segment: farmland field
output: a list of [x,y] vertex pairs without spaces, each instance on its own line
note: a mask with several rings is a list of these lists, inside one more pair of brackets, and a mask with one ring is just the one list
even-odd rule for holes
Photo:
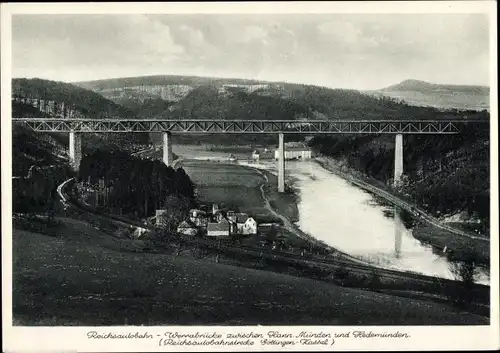
[[254,217],[259,221],[264,222],[268,222],[274,220],[272,214],[267,210],[259,188],[260,184],[264,182],[263,176],[251,169],[236,165],[227,164],[203,161],[195,161],[187,160],[182,162],[182,166],[196,185],[198,192],[198,198],[201,204],[206,204],[217,203],[223,208],[247,213]]

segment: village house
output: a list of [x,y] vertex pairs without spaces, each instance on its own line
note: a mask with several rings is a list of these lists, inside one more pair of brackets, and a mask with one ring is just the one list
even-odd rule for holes
[[216,222],[222,222],[220,221],[225,220],[225,218],[222,212],[220,211],[218,211],[213,214],[213,221]]
[[198,228],[193,224],[187,221],[183,221],[178,225],[177,232],[184,235],[188,235],[193,236],[198,234]]
[[236,226],[232,229],[234,234],[243,234],[247,235],[252,234],[257,234],[257,222],[253,218],[248,216],[248,214],[244,213],[236,213],[232,211],[228,211],[227,217],[230,222]]
[[195,209],[191,209],[189,213],[189,219],[193,225],[194,224],[197,227],[207,227],[208,220],[206,212],[199,210]]
[[258,150],[254,150],[252,154],[252,159],[257,162],[259,161],[260,157],[260,152]]
[[252,217],[248,217],[248,218],[243,225],[241,229],[241,233],[247,235],[253,235],[257,234],[257,232],[258,228],[257,223]]
[[229,222],[225,221],[227,222],[213,223],[208,223],[207,228],[207,237],[221,238],[225,238],[229,237],[230,233],[230,227]]
[[267,148],[261,149],[263,148],[259,149],[256,149],[252,152],[251,159],[256,162],[258,162],[261,160],[270,160],[274,158],[274,156],[273,151]]
[[[296,159],[300,160],[312,158],[312,152],[310,148],[303,143],[295,142],[291,142],[289,143],[285,143],[284,150],[285,148],[285,160]],[[279,151],[277,148],[275,151],[275,160],[279,160]]]

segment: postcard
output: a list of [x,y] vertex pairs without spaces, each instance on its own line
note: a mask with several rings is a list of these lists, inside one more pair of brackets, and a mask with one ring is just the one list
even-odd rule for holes
[[5,352],[82,351],[90,352],[187,351],[479,350],[499,348],[498,237],[498,139],[496,3],[492,1],[352,2],[73,3],[1,4],[3,343]]

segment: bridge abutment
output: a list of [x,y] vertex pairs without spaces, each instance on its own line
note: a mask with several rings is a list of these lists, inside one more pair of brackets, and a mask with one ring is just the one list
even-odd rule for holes
[[169,132],[164,132],[163,135],[163,161],[167,166],[171,166],[171,165],[173,161],[173,157],[171,141],[171,133]]
[[284,134],[280,132],[279,136],[278,157],[278,192],[283,193],[285,190],[285,161],[284,140]]
[[401,181],[401,178],[403,174],[403,135],[401,134],[397,134],[395,140],[395,151],[394,174],[394,180],[393,184],[394,186],[398,186]]
[[73,170],[78,171],[79,169],[80,163],[82,156],[81,143],[82,145],[82,133],[70,132],[69,135],[69,151],[70,163],[73,169]]

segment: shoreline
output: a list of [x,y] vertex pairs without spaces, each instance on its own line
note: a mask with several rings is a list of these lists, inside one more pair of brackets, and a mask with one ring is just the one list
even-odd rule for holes
[[[421,215],[416,206],[408,204],[403,200],[399,200],[408,208],[403,208],[410,213],[417,221],[424,222],[424,225],[415,227],[413,233],[414,238],[423,243],[431,246],[436,249],[447,252],[448,257],[452,257],[453,261],[459,261],[468,257],[472,252],[477,262],[484,269],[489,269],[489,239],[480,238],[478,239],[472,239],[475,243],[470,245],[470,237],[456,237],[454,233],[449,232],[445,229],[441,229],[428,221],[427,216],[423,211]],[[346,259],[378,268],[386,268],[355,257],[344,252],[317,239],[313,236],[304,232],[286,217],[280,213],[278,209],[272,207],[268,201],[268,194],[262,190],[262,196],[273,212],[280,215],[280,219],[288,219],[284,224],[288,224],[287,230],[311,244],[325,248]],[[393,205],[400,206],[397,195],[389,195],[388,191],[376,192],[380,189],[345,173],[339,171],[331,167],[329,168],[324,161],[314,158],[313,161],[327,171],[332,173],[351,183],[355,186],[371,193],[375,196],[379,197]],[[267,174],[277,177],[268,169],[254,167],[250,165],[243,164],[242,166],[250,168],[254,170],[265,177],[266,183],[270,183]],[[296,192],[293,186],[287,185],[289,190]],[[270,188],[275,187],[270,184]]]
[[313,160],[326,170],[331,172],[347,181],[352,183],[360,188],[374,193],[389,202],[404,209],[416,217],[439,228],[446,230],[457,235],[463,236],[475,240],[480,240],[489,241],[490,239],[486,237],[482,237],[472,233],[463,231],[459,229],[448,226],[446,223],[429,214],[418,206],[407,201],[395,194],[376,185],[369,180],[362,180],[354,176],[352,172],[344,172],[339,170],[337,166],[331,165],[335,161],[333,158],[325,156],[313,158]]
[[[268,170],[258,168],[244,165],[239,165],[241,166],[249,168],[255,171],[262,176],[265,182],[260,185],[261,194],[268,210],[275,216],[283,221],[283,227],[297,237],[306,241],[315,246],[317,246],[326,250],[331,251],[333,256],[357,263],[370,266],[381,269],[389,269],[391,268],[382,267],[358,258],[342,251],[326,243],[303,231],[292,221],[273,207],[269,201],[268,192],[266,193],[265,189],[266,185],[270,188],[276,188],[269,183],[268,174],[275,176],[273,173]],[[289,186],[289,190],[294,190],[293,194],[296,190]],[[402,271],[404,272],[413,273],[413,271]]]
[[422,223],[413,229],[413,234],[414,238],[422,242],[430,245],[437,249],[446,250],[457,258],[456,260],[469,257],[472,253],[478,262],[485,265],[489,268],[490,254],[489,248],[490,242],[489,238],[482,237],[451,227],[425,212],[415,205],[386,190],[379,187],[369,180],[362,180],[354,176],[352,172],[344,172],[338,169],[338,165],[334,164],[336,161],[330,157],[322,156],[312,160],[326,170],[362,189],[382,198],[393,205],[401,208],[410,214],[413,218]]

